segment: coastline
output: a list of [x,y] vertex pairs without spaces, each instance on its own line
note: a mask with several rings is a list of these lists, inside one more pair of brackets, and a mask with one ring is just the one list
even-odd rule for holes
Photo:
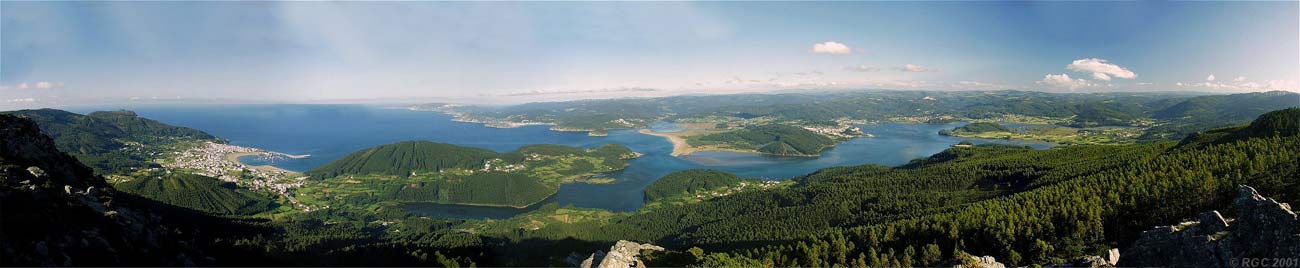
[[[783,155],[763,153],[755,150],[746,150],[726,148],[721,148],[713,146],[692,146],[685,140],[685,136],[716,133],[715,131],[699,130],[689,130],[678,132],[658,132],[648,129],[640,129],[639,133],[653,136],[662,137],[669,140],[673,145],[671,156],[675,157],[692,154],[698,152],[727,152],[746,153],[775,156],[788,157],[819,157],[820,153],[816,155]],[[834,147],[834,144],[823,148],[819,152],[828,148]],[[836,141],[837,144],[841,141]]]
[[684,137],[689,136],[696,135],[717,133],[722,131],[694,130],[687,130],[679,132],[658,132],[648,129],[640,129],[639,133],[653,136],[662,137],[669,140],[673,145],[673,149],[670,155],[674,157],[685,155],[689,155],[698,152],[704,152],[708,151],[715,152],[733,152],[742,153],[765,154],[754,150],[745,150],[725,148],[721,148],[713,146],[694,146],[689,144]]
[[251,168],[261,170],[265,172],[281,173],[286,174],[298,174],[299,172],[284,169],[270,165],[248,165],[239,160],[240,157],[254,155],[259,155],[268,152],[260,151],[256,151],[254,152],[241,152],[229,153],[224,156],[225,160],[241,165],[247,166]]
[[675,157],[683,155],[687,155],[695,152],[695,148],[691,146],[685,141],[684,137],[688,131],[671,133],[667,133],[655,132],[649,129],[640,129],[639,133],[653,136],[662,137],[666,139],[672,143],[673,147],[672,151],[670,155]]

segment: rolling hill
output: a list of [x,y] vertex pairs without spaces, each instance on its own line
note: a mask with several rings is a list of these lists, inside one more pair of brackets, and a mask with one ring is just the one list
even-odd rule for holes
[[644,191],[645,199],[646,202],[652,202],[668,196],[697,193],[697,191],[708,190],[735,185],[745,180],[733,174],[725,172],[713,170],[684,170],[665,175],[649,185]]
[[717,144],[742,149],[749,149],[766,154],[786,156],[816,156],[824,149],[834,145],[836,141],[823,135],[799,127],[775,124],[764,125],[749,127],[739,130],[705,135],[688,139],[693,145],[702,144]]
[[485,149],[458,146],[449,144],[426,141],[408,141],[382,145],[358,151],[326,164],[312,169],[305,173],[319,179],[347,174],[380,174],[398,176],[408,176],[414,172],[436,172],[449,168],[472,169],[482,168],[485,161],[498,157],[498,153]]
[[27,118],[35,122],[44,134],[50,136],[61,151],[69,152],[101,174],[117,173],[152,165],[146,157],[151,146],[156,146],[183,139],[219,141],[216,137],[195,129],[168,125],[154,120],[139,117],[133,112],[124,110],[94,112],[84,115],[53,109],[40,109],[38,110],[21,110],[2,113]]

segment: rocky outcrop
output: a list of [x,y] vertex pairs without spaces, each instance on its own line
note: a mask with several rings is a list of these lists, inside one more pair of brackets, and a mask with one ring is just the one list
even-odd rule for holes
[[649,244],[641,244],[625,240],[621,240],[611,247],[608,253],[598,251],[592,254],[580,263],[578,267],[585,268],[591,268],[595,267],[602,268],[627,268],[632,267],[643,268],[647,266],[637,258],[643,250],[663,251],[665,248]]
[[977,256],[965,255],[956,263],[951,265],[951,267],[958,268],[1005,268],[1005,265],[997,261],[994,257],[990,256],[977,257]]
[[1300,223],[1288,204],[1260,196],[1254,188],[1244,185],[1239,187],[1238,195],[1233,204],[1237,216],[1235,220],[1225,220],[1219,212],[1212,211],[1199,214],[1196,221],[1170,226],[1162,226],[1143,232],[1138,240],[1129,248],[1125,250],[1117,265],[1148,267],[1156,266],[1179,267],[1235,267],[1234,262],[1246,258],[1293,258],[1300,255]]

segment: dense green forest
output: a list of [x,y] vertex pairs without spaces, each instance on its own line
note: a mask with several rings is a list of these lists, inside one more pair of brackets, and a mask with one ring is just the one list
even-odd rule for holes
[[997,123],[985,122],[978,122],[972,123],[963,126],[957,127],[951,130],[944,130],[939,133],[947,135],[954,132],[959,133],[972,133],[995,132],[1006,132],[1010,131],[1010,130]]
[[710,190],[722,187],[726,187],[735,185],[745,180],[742,178],[730,173],[714,170],[684,170],[665,175],[649,185],[644,191],[644,199],[648,202],[652,202],[668,196],[687,194],[693,194],[705,190]]
[[688,137],[688,142],[696,146],[715,145],[744,150],[754,150],[765,154],[795,156],[818,155],[824,149],[834,145],[836,141],[820,134],[795,126],[775,124],[746,127],[740,130],[704,135],[696,137]]
[[369,207],[378,202],[426,202],[477,205],[525,207],[541,201],[557,192],[561,183],[580,181],[600,173],[622,169],[628,165],[626,161],[638,155],[623,145],[609,144],[590,149],[548,144],[527,145],[506,153],[498,153],[490,150],[425,141],[406,141],[364,149],[309,171],[319,181],[295,190],[295,195],[310,205],[326,207],[334,206]]
[[178,173],[155,178],[148,177],[142,178],[135,178],[130,181],[118,183],[113,186],[119,190],[180,207],[188,208],[215,214],[228,214],[249,215],[267,211],[272,209],[276,206],[273,199],[269,195],[238,188],[234,183],[220,181],[214,178],[199,175]]
[[125,172],[134,169],[152,166],[148,158],[150,154],[156,152],[155,146],[167,144],[178,139],[216,140],[218,139],[204,132],[188,128],[168,125],[152,120],[139,117],[132,111],[101,111],[84,115],[53,109],[40,109],[38,110],[23,110],[1,113],[16,115],[30,119],[39,125],[43,133],[50,136],[61,151],[70,153],[102,174]]
[[318,179],[322,179],[347,174],[356,174],[360,175],[375,174],[398,176],[409,176],[414,172],[437,172],[449,168],[472,169],[481,168],[486,161],[497,157],[497,152],[485,149],[458,146],[449,144],[426,141],[407,141],[378,146],[358,151],[326,164],[312,169],[306,173]]

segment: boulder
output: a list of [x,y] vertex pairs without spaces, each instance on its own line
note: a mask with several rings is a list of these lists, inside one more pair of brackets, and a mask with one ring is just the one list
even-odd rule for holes
[[48,175],[44,170],[40,168],[35,166],[31,166],[26,169],[29,173],[35,177],[40,178],[46,177]]
[[1005,265],[997,261],[994,257],[990,256],[977,257],[977,256],[963,254],[964,256],[958,261],[960,262],[951,267],[958,268],[1005,268]]
[[1118,262],[1120,258],[1120,253],[1119,249],[1115,248],[1113,248],[1109,250],[1108,251],[1104,258],[1109,265],[1113,266],[1117,265]]
[[640,268],[646,266],[637,258],[643,250],[648,250],[663,251],[665,248],[649,244],[641,244],[625,240],[621,240],[611,247],[608,253],[598,251],[590,256],[578,266],[582,268],[590,268],[594,267],[603,268],[623,268],[636,267]]

